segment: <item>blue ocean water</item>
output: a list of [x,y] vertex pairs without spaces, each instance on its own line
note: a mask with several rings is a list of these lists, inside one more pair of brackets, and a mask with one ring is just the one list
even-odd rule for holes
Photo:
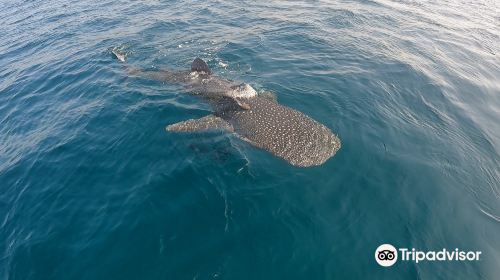
[[[288,2],[284,1],[10,1],[0,4],[0,279],[498,279],[500,272],[500,20],[497,1],[400,1],[381,0]],[[275,91],[280,103],[305,113],[338,133],[343,145],[338,154],[323,165],[311,168],[297,168],[226,133],[174,134],[164,131],[168,124],[209,114],[210,107],[195,97],[183,94],[176,85],[129,77],[122,64],[109,51],[117,45],[126,50],[129,64],[146,69],[186,69],[197,55],[206,60],[217,75],[250,83],[255,88]],[[387,269],[375,263],[374,250],[382,243],[422,250],[453,249],[483,251],[479,261],[453,262],[399,262]]]

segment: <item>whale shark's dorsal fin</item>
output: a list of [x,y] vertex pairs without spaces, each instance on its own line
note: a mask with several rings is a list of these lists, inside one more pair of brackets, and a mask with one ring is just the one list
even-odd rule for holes
[[196,72],[204,72],[207,74],[211,74],[211,71],[209,67],[205,61],[200,58],[196,58],[192,63],[191,67],[191,71]]
[[213,115],[209,115],[198,119],[191,119],[177,123],[169,125],[166,128],[167,131],[178,132],[196,132],[215,131],[219,130],[220,131],[233,131],[233,127],[227,122],[221,118]]

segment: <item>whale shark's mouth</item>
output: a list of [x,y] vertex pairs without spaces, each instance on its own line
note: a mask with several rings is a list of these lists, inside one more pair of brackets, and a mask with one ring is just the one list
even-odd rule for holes
[[248,84],[244,83],[241,84],[233,87],[232,86],[232,91],[228,94],[232,97],[237,98],[249,98],[256,97],[257,95],[257,93],[255,89]]

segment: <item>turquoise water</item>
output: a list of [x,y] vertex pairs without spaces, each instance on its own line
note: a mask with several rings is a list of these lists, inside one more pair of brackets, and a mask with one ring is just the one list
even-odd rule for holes
[[[231,2],[149,1],[118,3],[111,1],[13,1],[0,5],[0,269],[1,279],[498,279],[500,272],[500,39],[498,4],[494,1],[395,1]],[[109,53],[115,45],[126,49],[129,64],[144,68],[187,68],[196,56],[204,58],[217,75],[247,82],[259,90],[274,90],[280,103],[306,113],[338,134],[344,144],[338,154],[320,167],[296,168],[225,133],[174,134],[164,131],[168,124],[209,114],[210,107],[197,98],[183,94],[178,86],[129,77],[122,64]],[[374,250],[382,243],[422,250],[482,250],[480,262],[399,262],[387,269],[375,263]]]

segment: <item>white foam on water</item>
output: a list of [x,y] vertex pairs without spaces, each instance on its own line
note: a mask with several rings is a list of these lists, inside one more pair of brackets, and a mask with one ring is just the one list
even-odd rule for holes
[[199,72],[195,71],[191,71],[189,75],[191,79],[195,79],[199,77]]
[[224,63],[223,61],[219,61],[218,64],[220,66],[225,69],[228,67],[228,63]]

